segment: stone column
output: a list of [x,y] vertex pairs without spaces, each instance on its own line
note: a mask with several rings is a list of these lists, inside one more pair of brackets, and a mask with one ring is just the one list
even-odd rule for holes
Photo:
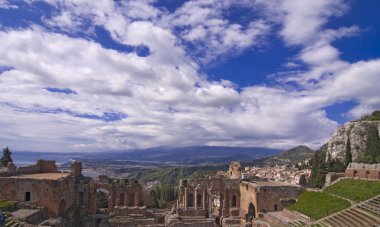
[[137,189],[136,192],[134,194],[134,206],[139,206],[139,195]]
[[211,216],[213,205],[213,199],[211,195],[211,193],[208,198],[209,200],[209,212]]
[[206,210],[206,192],[204,188],[203,192],[202,199],[203,210]]
[[223,216],[228,216],[229,212],[229,192],[227,188],[226,187],[224,194],[223,210]]
[[185,188],[184,199],[184,206],[186,211],[187,209],[187,205],[188,205],[187,201],[188,197],[188,190],[189,189]]
[[197,196],[198,192],[197,194],[197,189],[195,189],[194,192],[194,209],[197,210]]

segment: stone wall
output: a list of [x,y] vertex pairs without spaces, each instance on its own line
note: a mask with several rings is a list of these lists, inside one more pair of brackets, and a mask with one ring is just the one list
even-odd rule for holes
[[294,202],[297,196],[304,191],[303,187],[297,185],[285,184],[273,182],[249,183],[251,182],[241,182],[240,187],[240,216],[243,217],[249,212],[249,207],[253,205],[254,217],[258,217],[259,213],[262,213],[276,211],[281,211],[287,206]]
[[329,185],[338,179],[342,177],[345,177],[345,173],[340,173],[332,172],[328,172],[330,173],[326,174],[325,185],[325,187]]
[[48,208],[57,215],[66,211],[66,209],[72,206],[76,201],[77,196],[74,190],[74,179],[52,180],[29,179],[23,178],[0,178],[0,185],[6,185],[6,187],[2,187],[0,191],[0,199],[13,200],[31,204],[35,204],[40,206],[44,206]]
[[113,215],[114,216],[133,216],[146,217],[147,215],[147,211],[146,207],[127,207],[125,206],[121,207],[117,206],[114,208]]
[[57,173],[57,167],[55,163],[55,161],[47,160],[38,160],[35,165],[20,167],[17,169],[17,173],[20,174],[28,174],[47,173]]
[[348,177],[363,179],[376,179],[376,180],[380,179],[380,164],[374,164],[354,163],[350,163],[347,168],[345,172],[345,176]]

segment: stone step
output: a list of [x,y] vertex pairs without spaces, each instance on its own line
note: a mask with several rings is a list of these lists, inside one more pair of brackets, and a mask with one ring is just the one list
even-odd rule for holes
[[343,225],[338,221],[337,220],[332,218],[327,218],[329,219],[325,219],[325,223],[326,221],[330,226],[334,226],[335,227],[335,226],[339,227]]
[[373,201],[368,201],[365,203],[373,205],[377,207],[380,206],[380,203]]
[[372,209],[369,207],[361,205],[359,205],[358,208],[359,208],[366,211],[366,212],[370,212],[372,214],[378,216],[376,217],[380,217],[380,214],[376,212]]
[[334,225],[333,226],[343,227],[347,225],[345,222],[340,219],[334,216],[337,216],[335,215],[329,218],[328,219],[330,223],[337,223]]
[[370,219],[375,221],[376,223],[380,223],[380,217],[376,216],[371,213],[364,210],[360,208],[354,207],[356,208],[353,208],[351,209],[358,213],[360,213],[366,216]]
[[376,220],[370,217],[369,216],[355,210],[352,210],[350,209],[346,211],[346,212],[350,213],[358,218],[360,218],[360,220],[364,223],[366,223],[366,225],[370,225],[371,226],[377,224],[379,224]]
[[351,213],[346,210],[347,211],[343,212],[347,217],[347,219],[352,221],[353,222],[358,226],[368,226],[369,223],[365,220],[364,220],[356,215]]
[[331,224],[326,220],[324,220],[319,223],[321,226],[331,227],[333,227],[335,226]]
[[356,224],[350,220],[348,220],[344,215],[343,217],[340,213],[338,214],[337,214],[333,217],[336,219],[345,224],[344,225],[344,226],[351,227],[356,227]]

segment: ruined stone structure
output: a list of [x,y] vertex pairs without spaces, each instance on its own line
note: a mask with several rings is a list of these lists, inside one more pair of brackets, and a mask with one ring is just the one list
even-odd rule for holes
[[[20,207],[39,207],[44,211],[44,215],[38,217],[51,218],[61,217],[67,220],[65,226],[95,226],[103,221],[97,217],[93,219],[89,218],[81,220],[81,217],[94,215],[98,212],[97,205],[97,197],[96,193],[98,189],[104,189],[109,191],[108,204],[108,214],[112,214],[115,217],[124,212],[124,216],[130,216],[136,213],[143,222],[146,215],[146,209],[143,205],[142,187],[136,180],[130,179],[111,179],[106,176],[99,176],[99,179],[94,179],[82,176],[82,164],[79,162],[73,162],[71,166],[71,172],[58,172],[54,161],[39,160],[35,165],[15,169],[15,165],[11,164],[6,168],[2,168],[0,172],[0,199],[18,201]],[[55,226],[62,226],[63,219],[58,219],[62,221],[49,221],[59,223]]]
[[[33,224],[44,223],[54,227],[73,226],[91,227],[96,226],[116,226],[120,227],[133,226],[151,226],[164,225],[170,227],[179,227],[184,226],[188,227],[239,226],[251,223],[252,220],[267,212],[281,210],[288,205],[294,202],[296,196],[304,190],[300,186],[276,182],[247,182],[241,180],[240,163],[232,162],[226,175],[218,175],[201,179],[181,179],[178,190],[179,194],[176,205],[170,213],[156,213],[144,207],[144,195],[142,186],[134,179],[114,179],[101,175],[94,179],[82,176],[82,165],[79,161],[71,163],[71,172],[59,172],[54,161],[39,160],[35,165],[17,168],[11,163],[7,167],[0,170],[0,199],[19,201],[18,206],[31,209],[32,214],[23,218]],[[97,193],[99,191],[107,191],[107,208],[97,207]]]
[[350,163],[346,169],[345,174],[346,177],[350,177],[364,179],[374,179],[379,180],[380,178],[380,165],[379,163],[375,164],[354,163],[353,163]]
[[278,182],[246,182],[240,180],[240,164],[233,162],[230,166],[227,178],[219,177],[212,177],[196,180],[181,180],[179,188],[179,195],[175,215],[166,217],[166,226],[178,226],[189,225],[193,223],[202,223],[202,226],[212,226],[216,225],[227,226],[238,226],[242,223],[249,223],[253,219],[260,216],[261,213],[283,210],[287,206],[295,202],[295,198],[304,191],[303,187],[296,185]]
[[241,179],[241,167],[239,162],[232,162],[229,167],[228,176],[228,178],[233,179]]
[[343,171],[342,173],[336,172],[330,172],[326,174],[325,181],[325,187],[329,186],[329,185],[335,181],[340,178],[345,177],[345,173]]
[[283,210],[287,206],[295,203],[295,199],[298,195],[304,191],[304,188],[298,185],[291,184],[287,183],[277,182],[246,182],[242,181],[240,184],[240,192],[241,196],[240,201],[240,215],[249,221],[254,218],[258,217],[263,213]]

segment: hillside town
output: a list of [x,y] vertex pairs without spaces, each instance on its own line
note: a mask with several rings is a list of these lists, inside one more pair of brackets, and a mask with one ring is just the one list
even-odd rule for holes
[[299,169],[293,166],[289,167],[289,165],[277,165],[273,167],[269,166],[261,167],[250,166],[252,167],[245,167],[242,173],[242,179],[249,179],[251,178],[256,179],[280,182],[284,182],[292,184],[299,184],[301,176],[304,175],[307,182],[310,177],[311,173],[311,169]]

